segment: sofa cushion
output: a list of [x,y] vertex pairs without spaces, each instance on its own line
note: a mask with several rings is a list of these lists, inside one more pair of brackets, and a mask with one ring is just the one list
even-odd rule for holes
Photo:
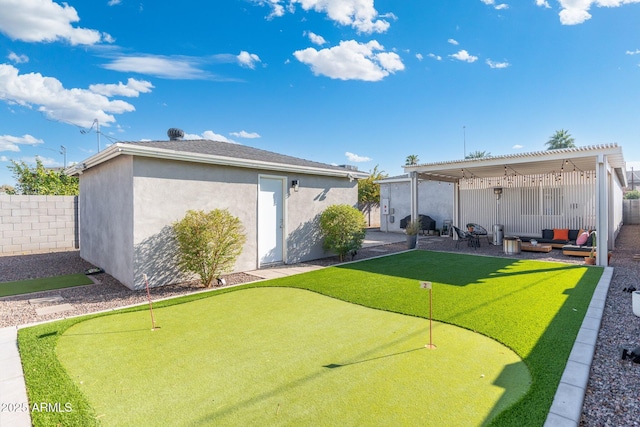
[[584,245],[585,246],[590,247],[594,246],[594,241],[595,232],[591,232],[588,237]]
[[554,236],[553,230],[549,229],[543,229],[542,232],[542,238],[545,239],[549,240],[553,240],[553,234]]
[[553,229],[553,240],[557,240],[561,241],[563,240],[568,241],[569,239],[569,229]]
[[584,230],[580,229],[580,230],[573,229],[569,229],[568,236],[568,240],[572,241],[576,241],[579,236]]
[[589,237],[589,233],[587,232],[581,232],[583,233],[579,235],[576,240],[576,245],[580,246],[585,245]]

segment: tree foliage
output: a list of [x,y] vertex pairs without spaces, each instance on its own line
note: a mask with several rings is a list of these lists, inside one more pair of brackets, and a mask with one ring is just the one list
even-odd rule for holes
[[374,205],[380,203],[380,185],[374,182],[385,178],[388,176],[382,171],[378,170],[378,165],[376,165],[367,178],[358,180],[358,200],[360,204],[367,205]]
[[486,151],[475,151],[466,155],[465,159],[477,159],[491,157],[491,153]]
[[79,195],[79,182],[78,177],[66,175],[62,170],[55,170],[45,168],[41,160],[36,157],[36,164],[33,168],[23,161],[17,162],[12,160],[12,165],[7,167],[12,171],[16,184],[14,195]]
[[419,161],[418,155],[413,154],[407,156],[405,164],[406,166],[410,166],[417,165]]
[[189,210],[183,219],[173,224],[173,228],[179,248],[179,259],[178,266],[182,271],[197,274],[205,287],[211,287],[214,280],[219,279],[222,273],[232,270],[237,258],[241,253],[246,239],[243,226],[240,219],[230,214],[228,210],[215,209],[209,212]]
[[627,192],[624,194],[624,199],[640,199],[640,191],[636,190],[632,190]]
[[320,223],[321,231],[324,237],[323,247],[327,250],[331,250],[337,253],[342,261],[347,254],[353,254],[361,248],[364,240],[366,224],[362,213],[357,209],[349,205],[344,204],[330,206],[320,215]]
[[574,140],[571,136],[568,131],[562,129],[554,133],[545,144],[547,146],[547,150],[561,149],[566,148],[572,148],[576,147]]
[[374,182],[385,178],[388,176],[383,171],[378,171],[378,166],[377,164],[366,179],[360,179],[358,182],[358,198],[359,206],[368,217],[368,223],[371,224],[371,209],[375,206],[379,206],[380,202],[380,185]]
[[0,186],[0,194],[3,193],[7,194],[8,195],[13,195],[17,193],[15,193],[15,189],[13,186],[6,184],[4,184]]

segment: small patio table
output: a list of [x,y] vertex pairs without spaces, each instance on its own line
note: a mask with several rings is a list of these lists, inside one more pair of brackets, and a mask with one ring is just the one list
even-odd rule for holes
[[553,246],[549,245],[545,245],[541,244],[534,245],[528,242],[522,242],[521,245],[521,251],[536,252],[542,252],[546,253],[551,252]]

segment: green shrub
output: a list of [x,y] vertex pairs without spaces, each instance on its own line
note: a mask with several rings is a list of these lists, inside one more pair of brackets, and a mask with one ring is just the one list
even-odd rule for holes
[[640,191],[636,190],[630,190],[632,191],[628,191],[624,196],[624,199],[640,199]]
[[222,273],[232,270],[237,258],[241,252],[246,239],[241,221],[226,210],[216,209],[209,212],[189,210],[183,219],[173,224],[173,228],[179,248],[179,259],[178,266],[183,272],[194,273],[199,276],[202,284],[206,287],[210,287],[215,279],[219,279]]
[[331,250],[337,253],[342,261],[347,254],[353,254],[361,248],[365,235],[366,222],[362,213],[354,207],[349,205],[344,204],[342,205],[333,205],[327,208],[320,216],[320,225],[322,233],[324,237],[323,247],[327,250]]

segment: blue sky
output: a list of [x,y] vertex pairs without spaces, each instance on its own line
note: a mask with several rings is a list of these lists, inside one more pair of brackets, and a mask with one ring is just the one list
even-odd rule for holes
[[159,2],[112,0],[54,2],[50,0],[0,0],[0,184],[14,182],[7,167],[11,159],[31,162],[38,155],[47,166],[63,166],[62,145],[66,150],[68,163],[81,161],[98,151],[96,120],[100,127],[100,149],[116,141],[165,140],[168,127],[182,128],[189,138],[206,138],[233,142],[331,164],[352,164],[367,172],[377,165],[390,175],[400,174],[407,155],[417,154],[421,163],[461,159],[474,150],[499,155],[546,150],[545,143],[556,130],[567,129],[580,147],[615,142],[622,146],[628,168],[640,169],[640,0],[431,0],[427,1],[319,0],[247,0]]

